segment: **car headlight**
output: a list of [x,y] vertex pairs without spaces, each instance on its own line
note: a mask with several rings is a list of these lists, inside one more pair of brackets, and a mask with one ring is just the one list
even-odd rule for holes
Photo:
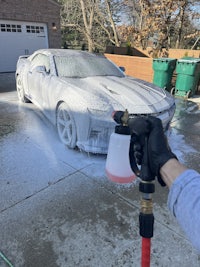
[[105,117],[105,116],[110,114],[110,117],[112,113],[113,112],[108,109],[105,110],[95,109],[90,108],[90,110],[88,107],[88,111],[91,116],[100,117]]

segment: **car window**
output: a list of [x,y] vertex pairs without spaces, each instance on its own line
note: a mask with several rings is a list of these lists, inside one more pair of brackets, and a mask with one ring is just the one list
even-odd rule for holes
[[105,57],[95,56],[91,56],[87,54],[85,55],[77,54],[79,55],[72,55],[68,54],[70,55],[59,56],[55,56],[54,58],[58,76],[64,77],[83,78],[94,76],[111,76],[124,77],[124,74],[112,63],[107,59]]
[[32,60],[31,63],[32,67],[41,66],[45,66],[47,74],[48,73],[50,73],[50,64],[49,57],[45,55],[41,54],[37,54]]

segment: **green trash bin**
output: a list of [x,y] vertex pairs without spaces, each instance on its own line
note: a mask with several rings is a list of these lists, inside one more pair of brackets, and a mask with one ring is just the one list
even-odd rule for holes
[[177,62],[176,69],[177,77],[175,87],[175,95],[183,97],[188,98],[194,95],[200,78],[200,58],[193,58],[189,57],[187,58],[183,58],[178,60]]
[[156,58],[158,59],[153,59],[153,71],[154,69],[153,83],[158,86],[162,88],[165,88],[169,92],[172,86],[171,83],[173,73],[176,66],[176,59],[168,58]]

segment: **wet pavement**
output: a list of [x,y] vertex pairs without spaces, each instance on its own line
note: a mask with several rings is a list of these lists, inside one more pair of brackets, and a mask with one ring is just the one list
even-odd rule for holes
[[[19,104],[15,88],[14,73],[9,74],[0,74],[0,214],[0,251],[5,257],[0,254],[0,267],[9,266],[7,259],[12,266],[21,267],[72,267],[76,266],[85,267],[139,267],[141,239],[138,232],[139,196],[138,187],[135,183],[123,186],[111,183],[105,176],[105,156],[87,154],[65,148],[59,141],[55,129],[32,104]],[[166,267],[170,266],[177,267],[200,266],[200,257],[187,240],[175,220],[169,212],[166,205],[168,190],[156,184],[156,191],[154,195],[154,211],[155,221],[151,260],[153,266]],[[171,125],[170,143],[180,160],[188,166],[200,171],[200,139],[199,135],[200,125],[200,101],[198,96],[186,101],[176,99],[177,109]]]

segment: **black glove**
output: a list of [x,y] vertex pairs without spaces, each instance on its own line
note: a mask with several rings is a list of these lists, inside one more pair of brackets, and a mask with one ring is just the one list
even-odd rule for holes
[[160,183],[162,182],[164,184],[163,180],[161,179],[160,172],[160,168],[169,160],[173,158],[177,159],[176,155],[172,152],[170,148],[166,137],[164,133],[162,125],[161,120],[155,117],[150,116],[146,119],[150,125],[150,132],[148,140],[149,163],[151,170],[157,177]]
[[[158,181],[162,186],[166,186],[160,175],[160,169],[169,159],[176,158],[176,157],[172,152],[168,144],[167,139],[164,133],[162,125],[161,120],[155,117],[150,116],[146,118],[140,118],[142,119],[140,120],[145,120],[144,124],[146,128],[146,133],[148,136],[148,162],[151,173],[155,176],[153,177],[157,176]],[[132,124],[130,124],[131,131],[132,135],[132,142],[134,143],[133,147],[134,153],[135,159],[136,157],[137,164],[141,165],[142,163],[144,143],[142,142],[140,134],[138,134],[138,123],[134,123],[134,119]]]

